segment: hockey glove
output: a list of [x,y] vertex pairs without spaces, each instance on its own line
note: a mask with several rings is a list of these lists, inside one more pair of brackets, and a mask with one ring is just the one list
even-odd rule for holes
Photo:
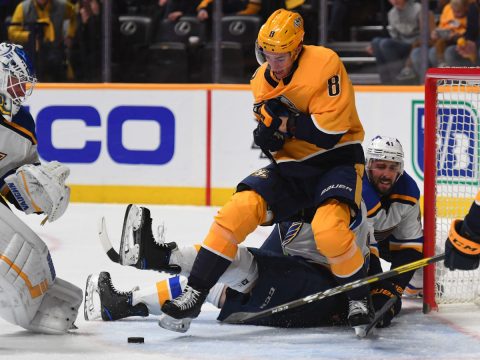
[[278,131],[266,126],[261,122],[259,122],[257,128],[253,132],[253,136],[255,144],[264,150],[266,150],[274,152],[280,150],[283,146],[285,142],[285,135]]
[[6,177],[5,181],[20,207],[26,214],[37,213],[45,213],[48,217],[48,221],[52,222],[62,216],[68,205],[70,197],[70,188],[65,185],[65,180],[69,176],[70,170],[67,166],[56,161],[52,161],[41,165],[27,164],[18,168],[15,173]]
[[289,111],[282,103],[279,99],[270,99],[264,102],[254,105],[254,112],[258,120],[263,123],[266,127],[278,130],[282,123],[281,117],[289,117]]
[[371,291],[371,295],[373,304],[375,311],[379,311],[387,301],[394,296],[397,296],[397,300],[393,306],[385,313],[383,317],[375,327],[380,328],[388,327],[391,323],[392,319],[399,313],[401,309],[402,303],[401,297],[402,289],[394,284],[388,281],[381,281],[372,285]]
[[445,243],[445,256],[444,265],[451,270],[459,269],[460,270],[473,270],[479,268],[480,256],[480,237],[472,235],[473,233],[469,228],[465,221],[458,220],[454,220],[450,228],[449,235]]

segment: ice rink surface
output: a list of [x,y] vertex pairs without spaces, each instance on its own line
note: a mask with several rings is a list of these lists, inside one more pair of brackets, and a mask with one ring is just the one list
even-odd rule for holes
[[[169,359],[184,360],[195,359],[254,360],[277,359],[360,359],[364,360],[385,359],[391,360],[404,359],[480,359],[480,308],[476,306],[442,308],[440,312],[428,315],[422,314],[420,300],[404,300],[403,309],[390,328],[378,330],[375,336],[367,339],[357,339],[349,327],[299,329],[280,329],[242,325],[222,325],[216,321],[217,309],[210,305],[205,305],[199,318],[193,322],[189,331],[184,334],[170,332],[159,327],[154,316],[147,318],[132,318],[117,322],[87,321],[83,320],[83,304],[76,324],[79,328],[64,336],[53,336],[33,334],[0,319],[0,359],[30,359],[34,360],[69,359],[111,359],[118,360]],[[62,218],[56,222],[40,226],[41,216],[20,216],[49,246],[58,276],[75,284],[83,289],[88,274],[102,271],[110,271],[115,287],[127,291],[136,285],[149,285],[165,275],[128,268],[110,262],[104,253],[98,240],[97,227],[100,218],[104,215],[112,242],[118,244],[126,205],[72,204]],[[180,244],[201,243],[218,208],[178,206],[150,206],[155,225],[164,220],[167,230],[167,241],[175,241]],[[270,228],[260,228],[244,242],[250,246],[258,245],[270,233]],[[127,337],[140,336],[145,338],[145,344],[128,344]]]

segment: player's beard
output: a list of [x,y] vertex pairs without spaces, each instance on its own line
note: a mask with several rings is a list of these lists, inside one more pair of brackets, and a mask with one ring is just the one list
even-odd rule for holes
[[375,186],[377,190],[377,192],[381,194],[382,196],[388,194],[392,189],[394,182],[395,181],[384,177],[381,177],[375,180]]

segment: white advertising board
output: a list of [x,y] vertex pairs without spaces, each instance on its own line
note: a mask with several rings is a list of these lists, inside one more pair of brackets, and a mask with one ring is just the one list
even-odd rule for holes
[[[225,202],[238,182],[255,170],[268,164],[268,160],[261,156],[261,151],[253,146],[252,132],[255,127],[252,112],[252,95],[247,86],[224,86],[220,85],[159,87],[79,86],[72,85],[67,87],[57,86],[39,87],[29,101],[30,110],[36,120],[40,154],[44,160],[60,160],[71,167],[69,182],[72,187],[72,200],[77,201],[128,202],[134,199],[147,203],[209,204],[220,205]],[[414,155],[419,146],[417,125],[423,123],[416,118],[423,114],[418,108],[423,109],[423,88],[357,87],[356,92],[356,105],[365,129],[367,140],[378,134],[397,137],[403,144],[406,155],[406,170],[422,185],[421,169],[414,169]]]

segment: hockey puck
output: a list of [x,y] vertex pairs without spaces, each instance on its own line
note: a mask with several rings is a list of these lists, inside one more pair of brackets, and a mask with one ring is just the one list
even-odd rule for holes
[[144,343],[144,337],[128,337],[128,343]]

